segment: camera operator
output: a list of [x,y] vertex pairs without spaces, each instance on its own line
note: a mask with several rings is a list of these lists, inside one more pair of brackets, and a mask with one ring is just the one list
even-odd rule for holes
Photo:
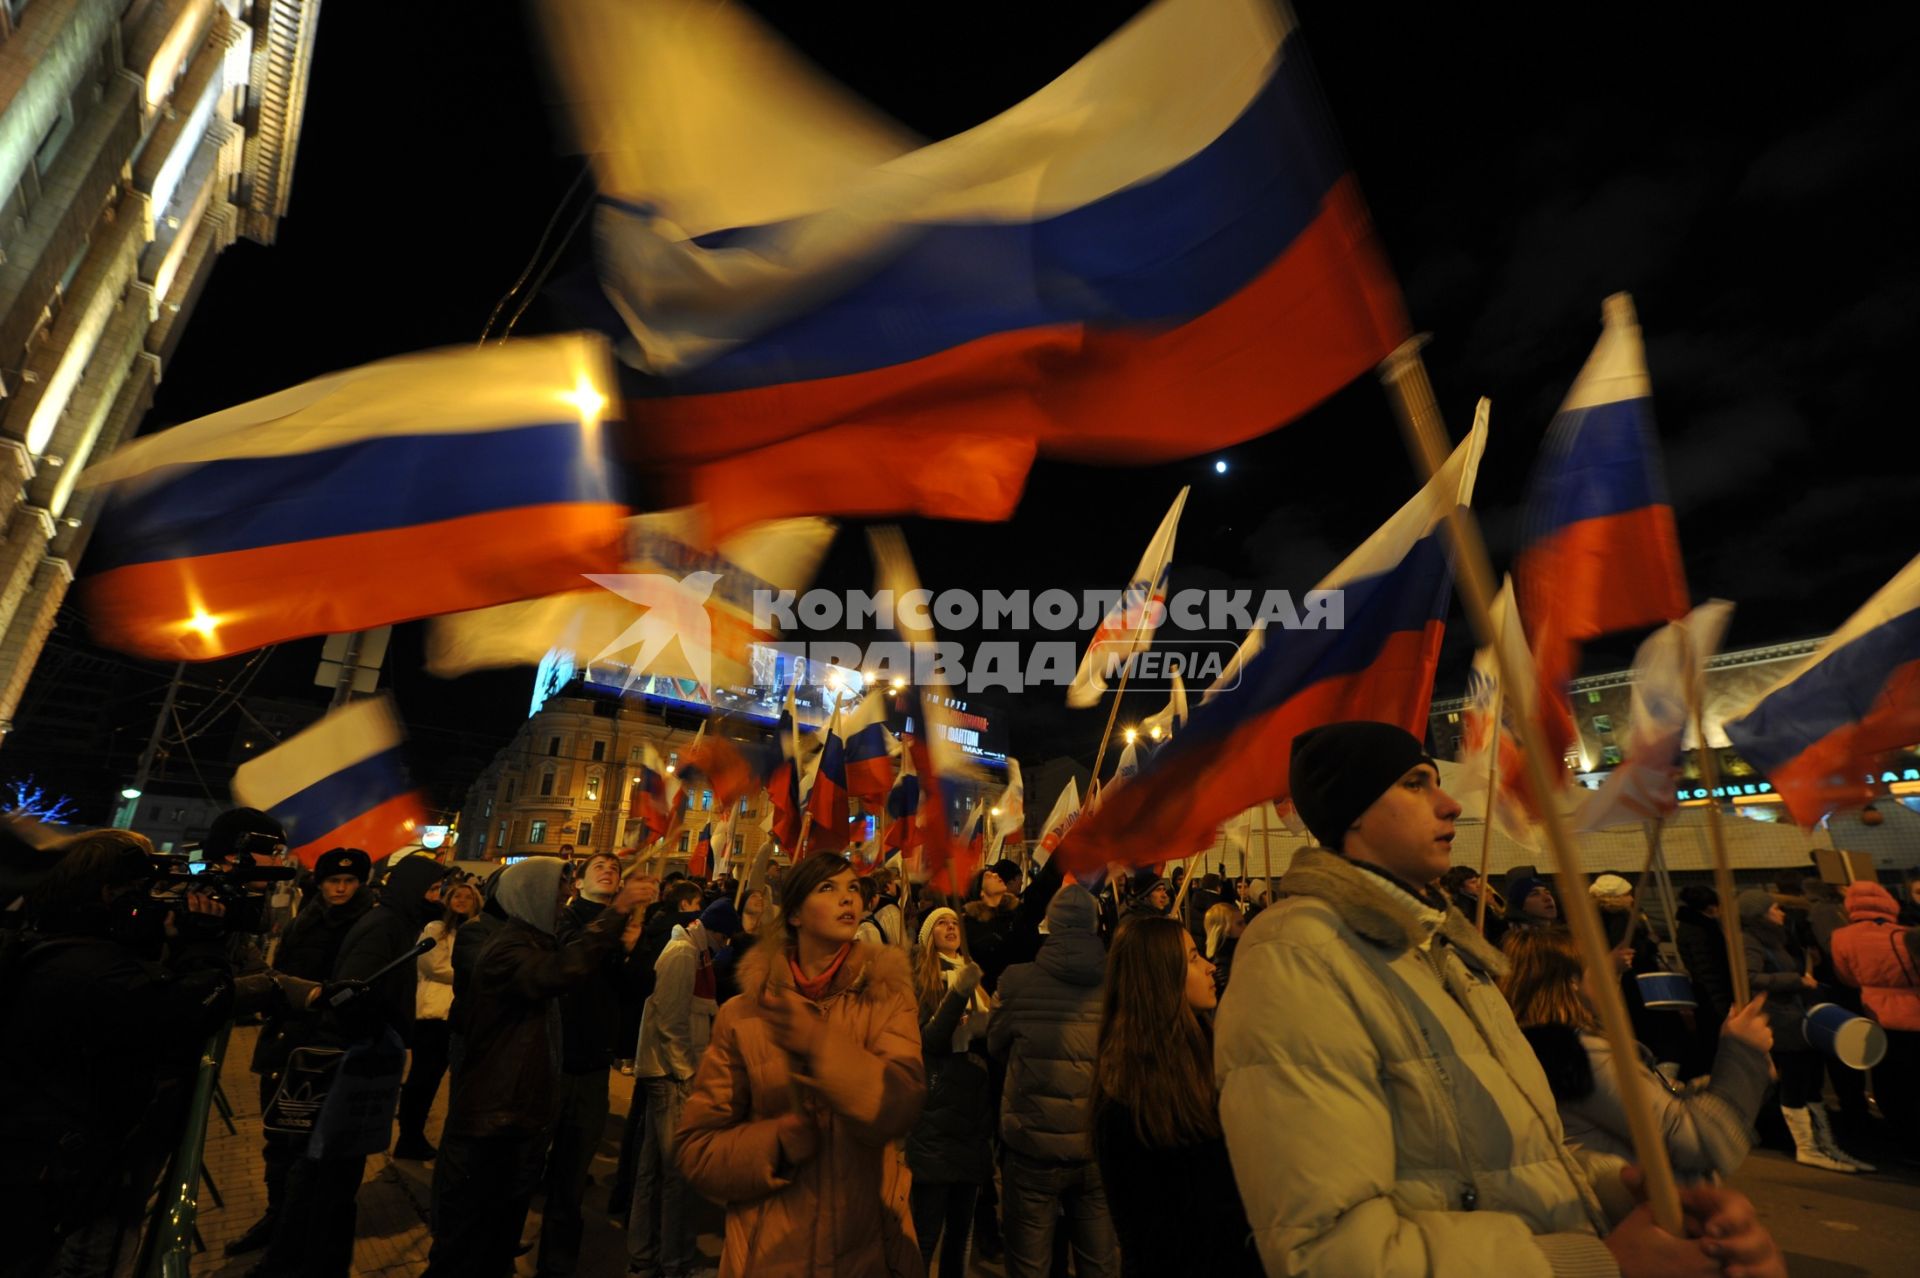
[[[319,856],[313,869],[313,895],[282,933],[273,968],[281,974],[321,982],[330,976],[343,943],[351,928],[374,907],[366,885],[372,868],[369,855],[358,848],[335,848]],[[260,1032],[250,1066],[259,1077],[260,1102],[263,1113],[272,1099],[292,1051],[313,1040],[320,1018],[314,1013],[289,1013],[269,1017]],[[290,1138],[281,1132],[266,1132],[263,1152],[267,1201],[265,1213],[238,1239],[226,1246],[225,1254],[232,1257],[265,1247],[272,1237],[294,1155]]]
[[[366,996],[324,1011],[318,1019],[316,1040],[343,1047],[376,1042],[391,1029],[403,1044],[411,1041],[414,1018],[417,964],[397,961],[412,951],[421,932],[437,911],[446,867],[427,856],[411,856],[394,865],[386,875],[379,902],[350,927],[341,942],[331,975],[335,982],[363,983],[391,965],[392,969],[372,981]],[[295,1137],[295,1159],[289,1172],[284,1201],[267,1254],[249,1274],[262,1278],[300,1275],[304,1278],[341,1278],[350,1271],[357,1214],[356,1199],[366,1165],[364,1155],[308,1157],[308,1139]]]
[[237,874],[249,866],[278,864],[287,847],[287,834],[279,822],[255,808],[233,808],[216,816],[201,847],[201,856],[210,871],[227,876],[258,895],[247,900],[244,917],[228,921],[227,958],[236,974],[256,972],[267,968],[265,945],[272,923],[268,894],[276,885],[263,880],[244,881]]
[[152,885],[167,872],[143,836],[127,831],[105,830],[68,836],[51,845],[58,858],[25,898],[28,934],[14,944],[0,991],[0,1236],[8,1239],[7,1273],[38,1274],[57,1262],[64,1272],[110,1272],[172,1149],[190,1081],[206,1038],[235,1010],[308,1006],[322,991],[315,983],[265,974],[236,979],[225,959],[225,906],[213,895],[194,887],[173,898],[155,897]]

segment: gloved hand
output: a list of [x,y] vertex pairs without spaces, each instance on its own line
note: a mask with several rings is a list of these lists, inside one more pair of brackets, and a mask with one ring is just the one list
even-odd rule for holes
[[969,961],[955,976],[952,988],[966,998],[970,998],[979,987],[982,977],[982,971],[978,965]]
[[336,1008],[344,1006],[366,995],[371,988],[366,982],[357,980],[328,981],[322,985],[316,1002],[323,1006]]

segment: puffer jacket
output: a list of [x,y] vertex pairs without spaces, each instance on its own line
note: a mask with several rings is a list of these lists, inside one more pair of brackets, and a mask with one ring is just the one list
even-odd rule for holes
[[[923,1273],[909,1210],[910,1175],[897,1145],[920,1115],[926,1089],[912,988],[905,957],[897,948],[857,944],[817,1007],[829,1026],[805,1073],[800,1073],[772,1034],[759,999],[768,987],[792,990],[784,947],[763,942],[735,965],[742,992],[720,1009],[708,1051],[701,1057],[674,1141],[677,1166],[697,1192],[727,1208],[720,1278],[876,1278]],[[777,1138],[778,1121],[794,1109],[800,1093],[819,1126],[819,1150],[797,1166],[787,1165]]]
[[417,958],[415,1020],[447,1020],[453,999],[453,954],[457,934],[449,934],[446,923],[441,919],[425,924],[420,939],[434,939],[435,947]]
[[1811,1050],[1804,1031],[1804,1018],[1809,1002],[1806,996],[1813,991],[1804,984],[1802,967],[1789,948],[1788,934],[1784,928],[1764,919],[1743,921],[1742,935],[1750,990],[1767,995],[1765,1008],[1774,1038],[1774,1053]]
[[[1753,1142],[1752,1126],[1770,1082],[1769,1056],[1732,1037],[1722,1035],[1706,1087],[1674,1085],[1650,1063],[1650,1055],[1641,1047],[1641,1073],[1676,1174],[1683,1183],[1733,1173],[1744,1160]],[[1615,1159],[1620,1166],[1637,1161],[1629,1132],[1625,1104],[1613,1069],[1611,1046],[1603,1035],[1577,1031],[1570,1026],[1542,1025],[1524,1031],[1549,1079],[1564,1127],[1566,1141],[1588,1154]]]
[[[997,1006],[989,1025],[989,1051],[1007,1061],[1000,1125],[1001,1140],[1009,1148],[1036,1161],[1092,1160],[1090,1085],[1097,1051],[1106,953],[1094,927],[1083,930],[1053,931],[1042,944],[1034,962],[1009,967],[1001,978]],[[1070,887],[1061,894],[1084,893],[1084,888]],[[1089,900],[1086,911],[1090,923],[1094,912]]]
[[[1601,1172],[1566,1147],[1549,1084],[1494,981],[1507,966],[1457,910],[1442,913],[1333,852],[1299,851],[1280,886],[1286,898],[1254,919],[1242,936],[1216,1025],[1215,1070],[1221,1085],[1221,1117],[1237,1181],[1266,1271],[1273,1275],[1480,1275],[1496,1264],[1505,1278],[1614,1273],[1613,1259],[1598,1236],[1609,1222],[1594,1189]],[[1614,1175],[1606,1196],[1616,1215],[1628,1207]]]
[[1832,960],[1837,977],[1860,990],[1865,1007],[1884,1028],[1891,1030],[1920,1031],[1920,964],[1916,964],[1909,934],[1913,929],[1897,925],[1899,906],[1889,892],[1878,883],[1863,880],[1849,885],[1844,902],[1851,923],[1832,932]]

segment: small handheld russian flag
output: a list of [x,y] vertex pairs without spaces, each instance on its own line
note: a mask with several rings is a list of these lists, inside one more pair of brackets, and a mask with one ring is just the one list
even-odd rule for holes
[[286,827],[291,854],[310,868],[322,853],[336,847],[360,848],[377,860],[416,840],[426,817],[423,800],[408,778],[404,762],[404,732],[388,696],[353,702],[333,711],[311,727],[237,768],[232,789],[236,803],[269,812]]

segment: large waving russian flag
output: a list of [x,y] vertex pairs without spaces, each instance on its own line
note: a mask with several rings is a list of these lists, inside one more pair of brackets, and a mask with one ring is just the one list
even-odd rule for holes
[[1604,300],[1602,334],[1549,427],[1528,496],[1514,574],[1519,611],[1537,660],[1544,697],[1542,723],[1556,749],[1563,750],[1573,739],[1564,701],[1578,665],[1581,643],[1605,634],[1660,624],[1687,615],[1689,600],[1673,514],[1661,469],[1641,331],[1629,296],[1617,293]]
[[1863,805],[1872,799],[1871,772],[1880,755],[1920,743],[1920,557],[1915,558],[1825,642],[1815,654],[1766,693],[1739,718],[1725,723],[1726,734],[1741,755],[1768,777],[1798,823],[1810,827],[1838,808]]
[[116,485],[86,561],[85,602],[98,642],[156,660],[206,660],[305,636],[346,632],[578,588],[583,573],[618,571],[625,507],[615,500],[600,429],[611,382],[604,340],[574,334],[407,356],[332,375],[135,441],[87,472],[84,483]]
[[352,702],[329,713],[317,723],[235,769],[232,790],[236,803],[268,812],[286,827],[290,852],[309,868],[322,853],[336,847],[359,848],[377,860],[416,840],[427,817],[422,798],[409,779],[404,760],[404,732],[388,698],[383,696]]
[[806,845],[808,850],[820,852],[841,850],[848,846],[851,822],[845,745],[840,735],[839,712],[837,708],[824,732],[822,749],[815,759],[806,800],[806,810],[812,819]]
[[[723,531],[747,521],[798,513],[909,511],[947,517],[1006,518],[1036,449],[1067,458],[1151,463],[1262,435],[1289,421],[1380,361],[1407,333],[1403,309],[1354,181],[1335,143],[1290,14],[1270,0],[1157,0],[1034,96],[970,131],[923,147],[810,73],[735,7],[682,0],[580,0],[547,7],[561,79],[603,192],[596,231],[602,285],[622,342],[636,455],[681,477]],[[845,458],[885,456],[889,486],[844,484]]]
[[1155,752],[1134,778],[1108,785],[1069,830],[1056,852],[1068,871],[1088,871],[1115,860],[1140,865],[1187,855],[1213,841],[1222,823],[1260,802],[1288,797],[1290,749],[1295,736],[1317,724],[1354,718],[1394,723],[1423,736],[1452,583],[1443,523],[1453,508],[1469,502],[1486,435],[1484,412],[1467,438],[1420,492],[1319,584],[1318,589],[1343,591],[1343,628],[1268,632],[1264,647],[1244,665],[1238,686],[1221,692],[1198,708],[1184,730]]
[[886,700],[884,691],[877,685],[869,689],[845,725],[844,748],[846,786],[849,793],[860,799],[870,812],[886,801],[896,778],[901,747],[898,740],[886,725]]

